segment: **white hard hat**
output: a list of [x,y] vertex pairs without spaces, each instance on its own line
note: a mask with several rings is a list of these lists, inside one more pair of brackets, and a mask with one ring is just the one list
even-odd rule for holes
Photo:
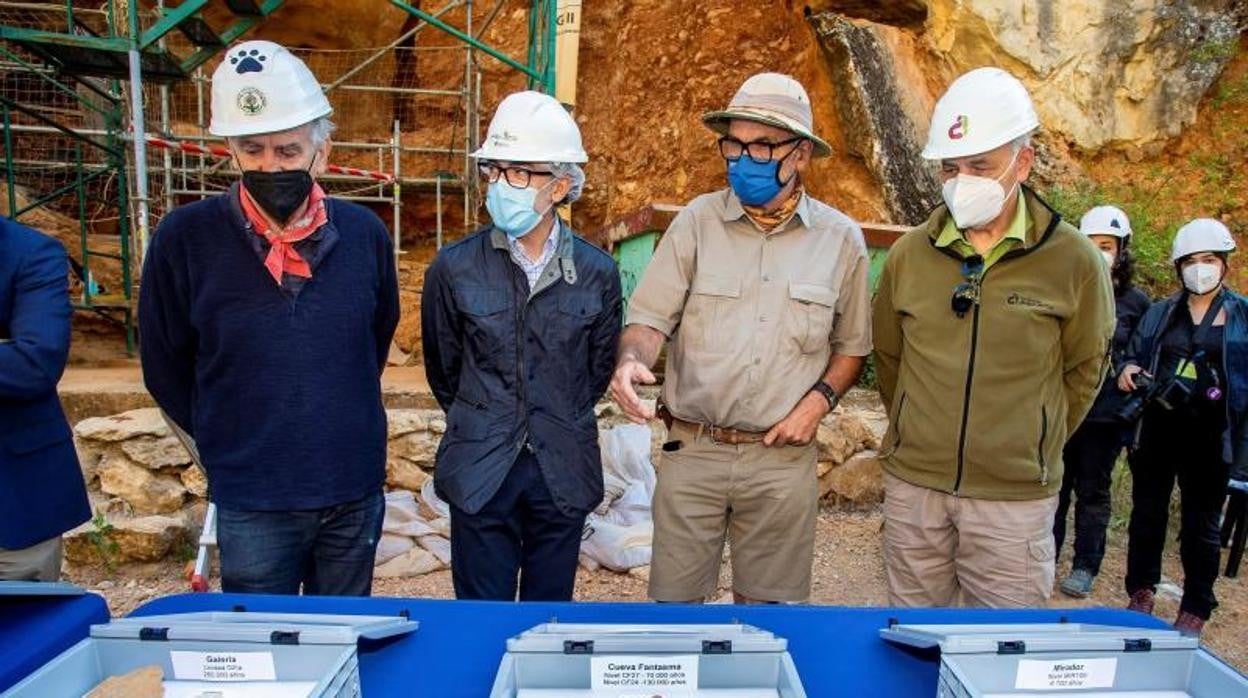
[[1084,214],[1080,222],[1080,231],[1086,235],[1108,235],[1123,239],[1130,238],[1132,230],[1128,217],[1121,209],[1108,205],[1103,205],[1092,208]]
[[1171,262],[1175,262],[1189,255],[1202,252],[1233,252],[1236,248],[1235,241],[1228,228],[1218,220],[1206,218],[1191,220],[1178,230],[1172,245]]
[[535,91],[524,91],[508,95],[499,105],[490,123],[484,143],[470,156],[479,159],[518,162],[542,162],[583,163],[589,160],[583,147],[580,131],[571,115],[554,97]]
[[991,151],[1035,130],[1039,125],[1039,120],[1028,92],[1022,83],[1003,69],[987,67],[973,70],[956,79],[937,102],[933,114],[923,158],[933,160],[965,157]]
[[814,147],[813,155],[817,157],[827,156],[832,152],[828,143],[814,134],[812,109],[808,94],[800,82],[790,76],[777,73],[760,73],[750,77],[740,87],[725,110],[707,112],[702,118],[704,123],[717,133],[726,134],[731,121],[735,119],[752,121],[780,128],[811,141]]
[[315,77],[303,62],[281,45],[268,41],[254,40],[241,43],[229,48],[213,75],[210,134],[223,137],[253,135],[285,131],[308,123],[332,113],[332,108]]

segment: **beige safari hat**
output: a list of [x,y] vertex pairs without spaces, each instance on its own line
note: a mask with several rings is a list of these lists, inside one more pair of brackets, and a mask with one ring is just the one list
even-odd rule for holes
[[814,157],[823,157],[831,154],[831,146],[813,132],[813,118],[810,100],[806,91],[800,83],[792,77],[777,73],[761,73],[750,77],[741,86],[732,99],[727,109],[705,113],[701,119],[712,130],[722,135],[727,133],[729,122],[734,119],[748,120],[784,129],[811,141],[814,147]]

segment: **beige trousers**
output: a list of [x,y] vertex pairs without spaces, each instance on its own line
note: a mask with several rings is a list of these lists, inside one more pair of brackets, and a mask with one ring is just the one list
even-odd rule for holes
[[0,581],[59,581],[60,577],[62,557],[62,539],[58,536],[26,548],[14,550],[0,548]]
[[1055,575],[1055,548],[1051,530],[1058,496],[1035,500],[1005,501],[970,499],[915,486],[885,472],[884,535],[884,554],[890,605],[902,607],[964,606],[1001,608],[1045,606],[1050,596]]

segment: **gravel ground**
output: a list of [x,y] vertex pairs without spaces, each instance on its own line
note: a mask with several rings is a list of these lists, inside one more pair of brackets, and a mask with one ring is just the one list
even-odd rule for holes
[[[855,606],[886,604],[885,587],[880,546],[881,517],[878,511],[852,512],[831,509],[823,511],[818,519],[812,603]],[[122,615],[152,598],[188,590],[182,563],[127,567],[111,573],[100,568],[67,570],[68,579],[105,596],[114,615]],[[1248,671],[1248,633],[1244,632],[1248,606],[1248,586],[1242,576],[1237,579],[1219,578],[1217,590],[1221,605],[1205,629],[1204,641],[1212,650],[1242,671]],[[628,574],[580,569],[575,597],[579,600],[646,602],[645,569]],[[1125,534],[1111,530],[1108,554],[1090,600],[1072,600],[1055,591],[1052,602],[1054,606],[1124,606],[1126,599],[1120,583],[1125,570]],[[450,571],[443,571],[415,578],[377,580],[373,592],[380,596],[452,598]],[[1176,545],[1172,540],[1165,557],[1164,574],[1168,580],[1182,580]],[[1178,596],[1162,592],[1159,596],[1157,616],[1171,621],[1177,612]],[[726,565],[715,602],[727,602],[730,598],[730,580]],[[1069,561],[1065,556],[1059,563],[1058,579],[1068,571]]]

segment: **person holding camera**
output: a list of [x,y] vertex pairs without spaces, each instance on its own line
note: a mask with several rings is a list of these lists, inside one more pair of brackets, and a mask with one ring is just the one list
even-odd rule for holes
[[1124,422],[1141,419],[1135,447],[1129,457],[1133,486],[1125,588],[1131,599],[1127,609],[1152,614],[1166,535],[1171,495],[1177,477],[1181,495],[1180,555],[1184,573],[1184,592],[1174,627],[1185,634],[1198,636],[1217,604],[1213,588],[1218,573],[1220,552],[1219,521],[1232,470],[1242,472],[1248,459],[1248,299],[1222,285],[1228,271],[1227,258],[1236,246],[1227,226],[1213,219],[1195,219],[1179,229],[1170,256],[1183,287],[1179,292],[1153,305],[1140,321],[1118,378],[1118,388],[1132,394],[1119,413]]
[[[1115,386],[1113,380],[1105,380],[1088,415],[1068,441],[1063,452],[1065,468],[1053,526],[1055,549],[1059,555],[1065,538],[1068,512],[1073,498],[1075,503],[1072,571],[1058,586],[1068,596],[1085,599],[1090,593],[1105,553],[1106,531],[1111,512],[1111,475],[1118,456],[1130,438],[1130,429],[1115,417],[1128,396]],[[1080,229],[1098,248],[1105,257],[1114,288],[1116,312],[1116,326],[1111,349],[1115,362],[1121,361],[1136,325],[1150,305],[1150,297],[1132,284],[1133,262],[1129,250],[1132,229],[1127,215],[1115,206],[1102,205],[1089,210],[1081,219]]]

